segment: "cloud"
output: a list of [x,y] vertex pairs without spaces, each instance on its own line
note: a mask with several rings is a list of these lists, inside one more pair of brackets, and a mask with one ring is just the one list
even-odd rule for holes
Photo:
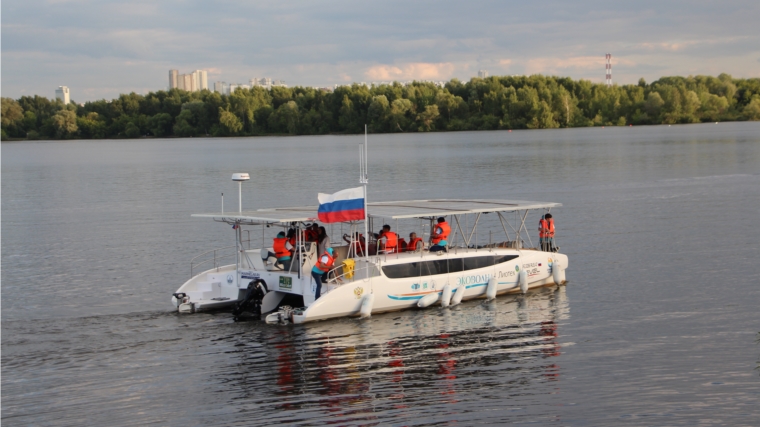
[[370,67],[364,74],[368,79],[374,81],[402,80],[442,80],[450,78],[455,68],[453,64],[449,63],[408,63],[399,66],[385,65],[378,65]]
[[335,0],[327,3],[302,0],[283,2],[254,2],[243,0],[204,2],[137,0],[102,1],[88,0],[4,0],[2,6],[2,95],[14,97],[35,92],[48,97],[52,87],[66,83],[77,95],[115,97],[122,92],[165,89],[169,68],[184,72],[207,68],[210,79],[244,83],[254,76],[284,79],[291,85],[323,86],[360,80],[446,80],[453,77],[467,80],[482,68],[493,74],[537,73],[563,75],[575,78],[604,78],[604,53],[612,52],[616,81],[634,83],[641,77],[651,81],[665,75],[729,73],[739,78],[759,75],[760,38],[755,17],[760,14],[760,3],[755,0],[733,0],[729,6],[712,2],[668,2],[645,0],[633,3],[546,0],[537,8],[535,4],[485,0],[470,8],[453,1],[415,2],[392,0],[358,2]]

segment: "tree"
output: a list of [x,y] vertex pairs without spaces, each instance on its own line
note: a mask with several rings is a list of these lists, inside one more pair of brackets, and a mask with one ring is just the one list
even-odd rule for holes
[[192,119],[188,119],[188,123],[195,127],[197,131],[203,134],[207,134],[211,124],[211,121],[204,102],[202,101],[193,101],[182,104],[181,108],[183,112],[188,110],[192,112]]
[[2,107],[1,119],[2,127],[4,128],[16,123],[16,122],[21,120],[23,118],[24,112],[23,108],[20,106],[18,102],[10,98],[3,97],[0,102]]
[[719,121],[724,112],[728,109],[729,103],[725,97],[707,93],[703,95],[703,99],[701,101],[701,115],[703,120],[710,121]]
[[239,119],[235,114],[230,112],[229,109],[222,109],[222,107],[219,107],[219,120],[220,124],[224,130],[224,135],[236,135],[244,127]]
[[699,122],[699,118],[695,115],[701,105],[701,101],[695,91],[688,91],[685,96],[682,107],[682,113],[684,117],[684,121],[692,123],[695,122]]
[[342,130],[347,133],[360,133],[361,125],[358,121],[358,115],[354,108],[354,105],[348,95],[344,95],[339,112],[339,117],[338,122],[341,129]]
[[389,126],[388,121],[388,117],[390,113],[390,105],[386,95],[379,95],[374,97],[368,109],[368,118],[370,130],[373,132],[387,132]]
[[421,123],[421,125],[418,130],[423,131],[430,131],[433,123],[439,116],[438,106],[434,104],[426,106],[424,111],[417,115],[417,121]]
[[95,112],[91,112],[83,117],[78,117],[76,122],[79,129],[79,136],[84,138],[93,139],[101,139],[106,137],[107,128],[105,122],[99,119],[99,114]]
[[74,111],[64,109],[55,114],[52,118],[52,124],[55,130],[55,134],[57,138],[62,139],[73,136],[77,132],[78,128],[76,121],[76,115]]
[[139,127],[133,122],[131,122],[127,124],[127,125],[124,132],[127,137],[130,138],[139,138],[141,135]]
[[662,108],[665,103],[662,98],[658,92],[650,92],[647,98],[645,106],[646,111],[650,118],[654,119],[656,121],[658,120]]
[[196,130],[191,123],[195,122],[194,121],[194,117],[192,111],[189,109],[185,109],[180,112],[175,121],[175,125],[173,127],[173,133],[177,136],[181,136],[185,137],[192,136],[196,135]]
[[275,111],[269,118],[269,122],[270,128],[278,132],[287,133],[294,135],[298,133],[298,128],[300,123],[299,110],[297,104],[293,101],[289,101],[281,105]]
[[412,104],[410,100],[406,99],[398,99],[391,102],[390,121],[391,132],[396,132],[398,131],[403,132],[407,129],[409,122],[408,114],[412,112]]
[[751,102],[745,106],[743,110],[743,114],[747,120],[755,121],[760,120],[760,96],[753,98]]
[[437,107],[438,105],[439,112],[443,112],[445,115],[447,120],[451,119],[452,112],[458,107],[458,103],[454,95],[451,94],[448,90],[444,89],[444,91],[438,93],[435,100]]
[[172,130],[172,122],[173,120],[171,115],[167,113],[157,113],[149,119],[149,125],[150,131],[154,136],[159,137],[164,137],[170,134]]

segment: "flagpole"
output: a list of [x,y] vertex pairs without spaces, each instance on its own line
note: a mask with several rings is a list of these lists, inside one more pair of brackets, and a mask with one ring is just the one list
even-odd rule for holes
[[364,197],[364,209],[365,213],[364,224],[365,231],[364,235],[365,239],[364,245],[365,249],[364,250],[365,266],[367,269],[367,277],[370,278],[369,269],[369,262],[368,258],[369,246],[368,219],[367,196],[367,185],[368,181],[367,164],[368,151],[367,140],[367,126],[365,123],[365,140],[362,159],[364,164],[360,164],[361,174],[362,175],[360,180],[363,185]]

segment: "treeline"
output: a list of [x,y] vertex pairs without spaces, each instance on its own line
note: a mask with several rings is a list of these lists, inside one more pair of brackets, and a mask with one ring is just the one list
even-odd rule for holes
[[666,124],[746,120],[760,120],[760,79],[735,79],[725,73],[717,76],[665,77],[650,84],[641,79],[637,85],[608,86],[583,80],[538,75],[528,76],[474,78],[464,84],[454,78],[442,88],[430,83],[395,84],[369,87],[358,85],[338,87],[332,92],[302,87],[286,88],[282,87],[241,89],[228,96],[209,91],[191,92],[180,90],[160,91],[145,95],[127,94],[115,99],[67,105],[38,96],[16,99],[2,98],[2,139],[82,139],[155,137],[234,136],[279,134],[303,135],[337,133],[362,133],[365,122],[372,133],[462,130],[524,129],[625,125]]

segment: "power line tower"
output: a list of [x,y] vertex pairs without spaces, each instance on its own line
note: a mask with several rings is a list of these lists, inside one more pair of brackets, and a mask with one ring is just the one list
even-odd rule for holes
[[609,87],[613,86],[612,85],[612,72],[611,59],[611,55],[612,54],[608,53],[605,55],[606,59],[606,85]]

